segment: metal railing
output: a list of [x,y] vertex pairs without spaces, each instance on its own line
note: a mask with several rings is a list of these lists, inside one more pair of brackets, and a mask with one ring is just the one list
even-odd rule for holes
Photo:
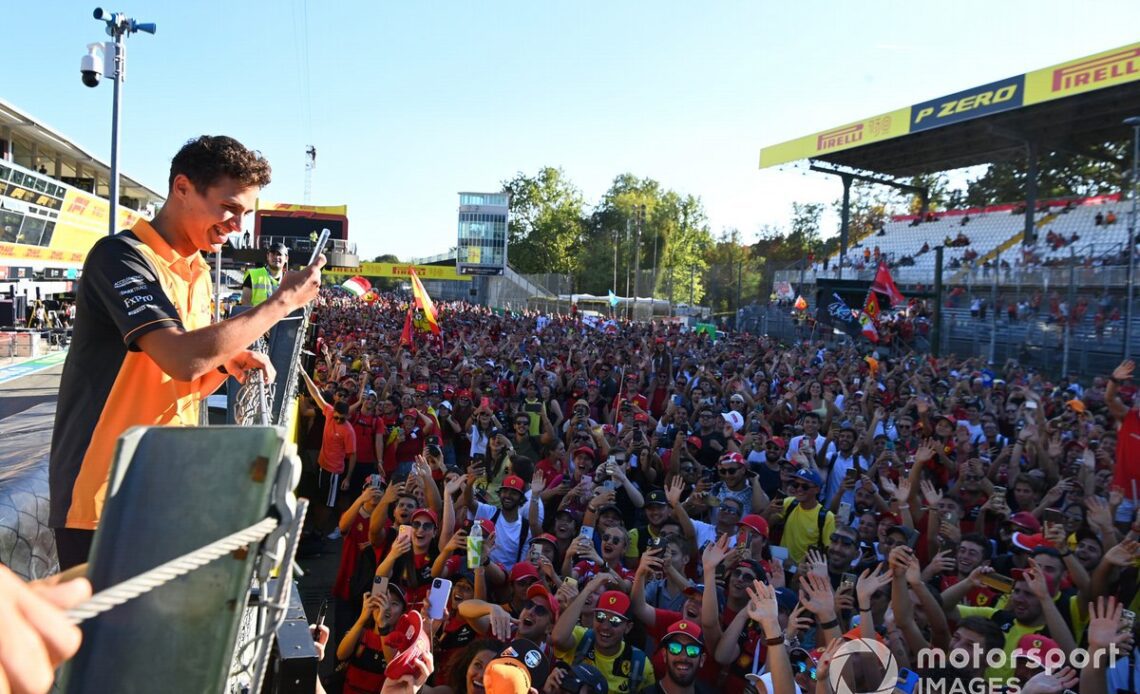
[[[313,243],[309,238],[278,236],[259,236],[256,241],[258,248],[265,248],[274,243],[282,243],[292,251],[303,252],[311,252],[313,248]],[[335,239],[329,239],[326,250],[335,253],[356,255],[357,250],[356,244],[350,241]]]
[[[1068,284],[1070,271],[1067,266],[1047,267],[1024,267],[1014,266],[1008,269],[974,268],[960,272],[955,269],[955,283],[968,284],[990,284],[996,272],[998,285],[1043,286],[1050,287]],[[1081,286],[1114,287],[1127,287],[1127,266],[1114,266],[1081,267],[1075,268],[1076,280]],[[787,281],[794,286],[816,284],[817,279],[838,279],[838,272],[835,268],[824,271],[790,269],[792,270],[777,270],[773,275],[776,282]],[[934,284],[934,268],[923,269],[900,267],[891,269],[892,278],[899,284]],[[877,270],[873,268],[857,271],[845,266],[842,279],[873,281]]]

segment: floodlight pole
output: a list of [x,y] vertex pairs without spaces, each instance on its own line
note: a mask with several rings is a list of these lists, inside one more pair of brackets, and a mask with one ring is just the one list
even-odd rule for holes
[[104,56],[105,63],[110,57],[113,67],[113,74],[108,75],[114,80],[113,91],[110,166],[108,232],[112,236],[117,232],[117,210],[119,202],[120,181],[119,170],[119,127],[121,104],[121,86],[125,78],[126,55],[125,50],[125,38],[131,34],[139,31],[154,34],[157,26],[152,23],[139,23],[122,13],[108,13],[97,7],[93,13],[94,19],[106,22],[106,31],[114,40],[114,56]]
[[1140,116],[1133,116],[1124,120],[1125,124],[1133,127],[1134,135],[1131,184],[1132,188],[1132,200],[1128,236],[1127,304],[1125,318],[1124,353],[1124,359],[1128,360],[1131,355],[1131,347],[1133,316],[1133,290],[1135,267],[1135,235],[1137,224],[1137,200],[1140,189],[1137,179],[1138,175],[1140,158]]

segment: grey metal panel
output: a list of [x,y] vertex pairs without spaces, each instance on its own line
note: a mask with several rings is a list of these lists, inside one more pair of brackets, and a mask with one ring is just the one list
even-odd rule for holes
[[[120,440],[109,484],[107,502],[95,537],[88,574],[96,592],[253,524],[267,516],[271,489],[284,447],[284,431],[273,427],[213,427],[155,427],[130,429]],[[60,691],[75,694],[152,692],[200,694],[224,689],[239,622],[252,576],[255,552],[228,555],[83,624],[84,640],[78,655],[63,668]]]

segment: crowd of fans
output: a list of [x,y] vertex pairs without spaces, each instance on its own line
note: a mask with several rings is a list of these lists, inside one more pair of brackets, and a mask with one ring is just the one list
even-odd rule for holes
[[[1140,527],[1135,521],[1140,434],[1130,362],[1089,384],[1048,380],[1011,362],[995,373],[978,360],[936,359],[899,349],[888,355],[810,342],[789,345],[742,333],[715,340],[665,324],[627,323],[604,333],[570,316],[501,315],[467,304],[438,305],[442,337],[400,346],[406,303],[387,294],[372,303],[326,294],[316,306],[316,361],[301,408],[299,440],[306,471],[302,492],[333,513],[315,517],[313,532],[343,539],[331,649],[339,662],[329,692],[391,692],[392,663],[407,646],[409,614],[424,612],[431,646],[417,658],[413,686],[437,694],[522,692],[790,692],[878,691],[893,672],[900,692],[925,691],[914,682],[942,682],[946,689],[1048,693],[1136,691],[1135,637]],[[844,658],[849,643],[869,643],[894,657],[888,665],[873,647]],[[1078,649],[1101,654],[1112,648],[1116,658],[1077,662]]]

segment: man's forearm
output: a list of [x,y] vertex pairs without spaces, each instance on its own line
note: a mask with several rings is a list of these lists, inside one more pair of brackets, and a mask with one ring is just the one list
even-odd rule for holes
[[192,381],[206,375],[245,349],[293,310],[283,302],[271,299],[232,318],[196,330],[186,331],[173,327],[154,330],[138,338],[138,345],[167,374],[178,381]]

